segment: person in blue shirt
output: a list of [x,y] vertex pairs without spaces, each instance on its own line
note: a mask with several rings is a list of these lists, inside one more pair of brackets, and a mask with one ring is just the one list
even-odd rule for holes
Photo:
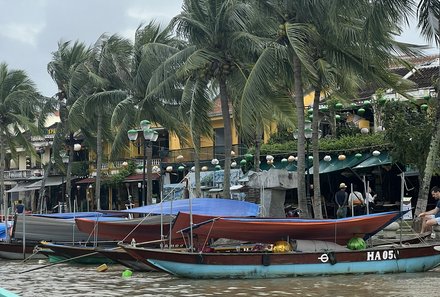
[[18,200],[18,204],[16,206],[16,212],[19,214],[23,213],[25,208],[24,203],[23,205],[22,200]]
[[424,212],[420,213],[418,217],[423,218],[421,233],[427,232],[432,230],[432,226],[440,224],[440,188],[436,186],[434,186],[431,190],[431,194],[434,199],[438,201],[435,208],[429,211]]

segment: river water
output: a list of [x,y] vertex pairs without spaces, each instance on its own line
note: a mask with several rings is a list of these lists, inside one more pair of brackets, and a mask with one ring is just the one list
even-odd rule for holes
[[49,296],[153,296],[157,297],[168,296],[294,296],[330,296],[334,297],[343,296],[399,296],[403,297],[424,296],[438,296],[439,292],[438,285],[440,281],[440,268],[429,272],[379,275],[366,275],[286,278],[282,279],[237,280],[197,280],[181,279],[158,272],[134,272],[131,277],[121,277],[125,267],[116,264],[110,265],[108,270],[104,272],[97,272],[97,266],[90,266],[70,264],[60,264],[25,273],[19,273],[43,265],[35,260],[25,263],[0,259],[0,287],[7,289],[21,296]]

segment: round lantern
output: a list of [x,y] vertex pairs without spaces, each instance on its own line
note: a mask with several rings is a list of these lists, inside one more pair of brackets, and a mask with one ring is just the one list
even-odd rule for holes
[[173,167],[171,166],[167,166],[166,169],[167,172],[172,172],[173,171]]
[[216,165],[215,168],[215,170],[220,170],[221,168],[221,166],[220,165]]
[[371,102],[367,100],[363,102],[364,107],[369,107],[371,104]]
[[365,127],[361,128],[361,133],[364,134],[368,134],[369,133],[369,129]]
[[183,155],[179,155],[176,157],[176,161],[178,162],[182,162],[184,159]]
[[380,155],[380,151],[376,150],[374,152],[373,150],[373,154],[372,152],[373,156],[377,156],[376,157]]
[[218,165],[219,164],[219,160],[215,158],[211,160],[211,164],[214,165]]
[[185,167],[181,165],[181,166],[178,167],[178,171],[184,171]]
[[232,163],[231,161],[231,167],[234,168],[237,166],[237,162],[233,161]]
[[190,170],[192,171],[190,172],[195,172],[195,166],[192,166]]
[[336,121],[340,121],[341,120],[341,116],[337,114],[335,116]]
[[426,111],[428,109],[428,105],[426,104],[422,104],[420,107],[422,111]]
[[295,161],[295,157],[291,155],[290,155],[287,160],[289,161],[287,162],[294,162]]
[[275,158],[271,155],[267,155],[266,158],[267,161],[273,161],[274,159]]
[[343,108],[343,104],[341,103],[336,103],[335,105],[336,109],[342,109]]
[[201,171],[207,171],[208,169],[208,167],[206,166],[202,166],[201,169]]
[[324,156],[323,160],[327,162],[330,162],[332,159],[330,155],[325,155],[327,156]]
[[359,108],[357,112],[357,114],[361,116],[365,113],[365,109],[363,108]]
[[287,158],[283,158],[282,160],[281,158],[281,163],[284,164],[288,163],[288,159]]
[[338,160],[342,161],[346,159],[346,156],[343,154],[342,154],[338,156]]
[[360,157],[361,159],[362,155],[361,153],[357,153],[356,155],[355,153],[355,157],[359,159]]

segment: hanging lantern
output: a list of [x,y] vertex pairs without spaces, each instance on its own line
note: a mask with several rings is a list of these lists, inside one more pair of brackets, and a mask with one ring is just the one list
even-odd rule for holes
[[245,159],[248,161],[252,160],[253,159],[253,155],[249,153],[248,153],[244,155]]
[[338,160],[341,161],[345,160],[346,158],[347,157],[343,154],[342,154],[338,156]]
[[247,161],[244,159],[243,158],[240,162],[241,167],[242,166],[246,165]]
[[211,160],[211,164],[214,165],[218,165],[219,164],[219,160],[215,158]]
[[351,102],[350,107],[354,109],[358,108],[358,107],[356,103],[352,103]]
[[311,108],[310,107],[307,111],[308,114],[311,115],[313,114],[313,109]]
[[178,162],[182,162],[184,159],[183,155],[179,155],[176,157],[176,161]]
[[192,171],[190,172],[195,172],[195,166],[192,166],[190,170]]
[[287,160],[289,161],[287,162],[291,162],[290,163],[295,161],[295,157],[291,155],[290,155]]
[[221,166],[220,165],[216,165],[215,168],[215,170],[220,170],[221,168]]
[[75,143],[73,147],[74,151],[78,152],[79,151],[80,151],[82,147],[81,144],[77,143]]
[[201,171],[207,171],[208,169],[208,167],[206,166],[202,166],[201,169]]
[[377,156],[376,157],[380,155],[381,154],[380,151],[376,150],[372,152],[373,156]]
[[335,104],[336,109],[342,109],[343,108],[343,104],[338,102],[338,103]]
[[359,108],[357,112],[357,114],[361,116],[365,113],[365,109],[363,108]]
[[360,159],[362,156],[362,154],[360,153],[356,153],[355,156],[356,158]]
[[327,156],[324,156],[323,160],[327,162],[330,162],[332,159],[330,155],[325,155]]
[[371,106],[371,102],[368,100],[367,100],[363,102],[364,107],[368,108],[369,107]]
[[308,156],[308,159],[311,161],[313,161],[313,156]]
[[173,167],[171,166],[167,166],[166,169],[167,172],[172,172],[173,171]]
[[270,165],[272,165],[274,163],[273,160],[267,160],[267,164]]
[[341,120],[341,116],[337,114],[335,116],[336,121],[340,121]]
[[361,133],[364,134],[368,134],[369,133],[369,129],[365,127],[361,128]]
[[235,168],[237,166],[237,162],[236,161],[232,161],[234,162],[231,162],[231,168]]
[[308,117],[308,119],[313,120],[313,115],[311,113]]
[[384,105],[386,103],[387,99],[383,97],[379,98],[378,102],[380,105]]
[[160,173],[160,167],[156,165],[154,167],[153,165],[152,172],[158,174],[156,173]]
[[273,161],[274,159],[275,158],[271,155],[267,155],[266,158],[267,161]]
[[281,163],[284,165],[288,163],[288,159],[287,158],[283,158],[282,160],[281,158]]
[[422,104],[420,107],[422,111],[426,111],[428,109],[428,105],[426,104]]
[[232,149],[231,154],[232,157],[235,156],[235,150],[234,152]]

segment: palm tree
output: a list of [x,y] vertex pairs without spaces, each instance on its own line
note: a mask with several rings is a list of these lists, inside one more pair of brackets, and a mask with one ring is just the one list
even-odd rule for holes
[[[84,62],[89,58],[90,50],[84,44],[77,41],[72,45],[70,41],[68,42],[59,42],[57,51],[52,54],[52,61],[48,64],[47,68],[50,75],[58,87],[57,97],[59,102],[60,122],[57,126],[58,139],[61,135],[61,141],[65,140],[67,135],[69,139],[68,146],[68,153],[69,159],[66,171],[66,194],[70,206],[71,192],[71,175],[73,159],[73,137],[74,131],[72,125],[69,123],[68,118],[72,107],[81,95],[81,89],[87,82],[86,77],[81,74],[84,72]],[[51,159],[44,176],[40,192],[40,202],[44,195],[45,181],[49,173],[51,166]],[[55,156],[59,155],[59,146],[57,150],[52,150]]]
[[[169,131],[175,132],[179,135],[186,135],[178,113],[180,97],[182,96],[182,90],[176,87],[174,83],[161,91],[158,91],[166,82],[174,79],[172,73],[167,73],[166,78],[152,81],[153,74],[162,73],[165,68],[159,68],[167,59],[180,51],[184,43],[180,40],[172,36],[170,28],[162,28],[154,22],[151,22],[145,26],[139,26],[136,31],[131,63],[130,75],[125,82],[127,86],[128,96],[116,106],[112,118],[112,128],[117,131],[112,150],[112,154],[117,155],[123,150],[127,148],[127,131],[137,125],[141,119],[146,119],[165,128]],[[152,156],[151,148],[147,148],[147,164],[146,169],[148,178],[147,181],[147,204],[152,204],[151,160]]]
[[[6,151],[8,147],[13,158],[17,158],[17,149],[19,146],[25,149],[29,153],[36,155],[35,150],[31,144],[23,131],[29,131],[35,135],[39,134],[35,124],[38,114],[42,109],[42,98],[35,88],[34,84],[22,70],[9,70],[7,63],[0,63],[0,88],[3,92],[0,92],[0,197],[3,201],[4,214],[6,230],[8,230],[7,224],[8,208],[8,200],[5,195],[5,182],[4,178]],[[5,236],[8,236],[8,231]]]
[[[96,142],[96,172],[95,195],[97,210],[101,209],[100,195],[101,185],[103,148],[102,144],[104,140],[111,142],[113,139],[113,134],[110,128],[110,120],[116,105],[127,97],[127,87],[125,82],[129,81],[130,73],[130,63],[132,46],[129,40],[122,38],[117,35],[107,36],[104,33],[97,41],[93,47],[91,57],[85,64],[86,71],[89,82],[88,87],[88,96],[82,97],[78,104],[83,107],[82,111],[86,117],[86,124],[89,128],[94,127]],[[84,131],[86,126],[82,126]]]
[[178,35],[188,40],[190,45],[185,51],[190,54],[179,70],[183,76],[190,77],[198,77],[219,90],[224,128],[224,189],[223,193],[225,197],[230,197],[230,173],[232,142],[232,131],[230,110],[233,91],[231,85],[240,81],[244,84],[245,77],[241,74],[240,69],[245,68],[245,52],[251,52],[253,48],[247,38],[246,33],[251,26],[253,11],[252,6],[245,1],[184,0],[182,13],[172,19],[171,24],[175,28]]
[[[366,75],[380,85],[397,85],[397,79],[387,71],[387,66],[392,57],[391,52],[414,53],[407,46],[394,42],[391,36],[400,30],[396,25],[408,12],[407,1],[391,1],[386,5],[380,2],[364,1],[357,1],[355,5],[345,1],[264,1],[260,3],[268,19],[264,25],[271,26],[274,32],[278,22],[278,32],[276,42],[267,47],[257,62],[246,86],[247,102],[257,109],[268,102],[262,102],[259,92],[264,93],[273,89],[273,78],[283,77],[284,89],[284,96],[272,96],[272,102],[277,106],[287,106],[292,97],[296,108],[298,135],[298,201],[302,216],[310,216],[305,195],[305,157],[304,117],[304,90],[316,90],[316,105],[322,90],[334,92],[339,89],[346,91],[346,86],[337,81],[346,71],[359,75]],[[314,154],[317,155],[317,124],[314,124]],[[318,158],[315,157],[314,167],[318,168]]]
[[[435,162],[438,157],[440,142],[440,72],[436,87],[437,95],[435,109],[435,121],[434,125],[435,127],[434,132],[431,138],[429,152],[426,161],[425,169],[423,173],[421,188],[419,192],[417,206],[416,205],[415,215],[425,211],[427,206],[429,189],[435,165]],[[421,28],[421,32],[427,41],[435,41],[437,47],[440,47],[440,3],[435,0],[423,0],[419,2],[417,10],[418,22],[418,27]]]

